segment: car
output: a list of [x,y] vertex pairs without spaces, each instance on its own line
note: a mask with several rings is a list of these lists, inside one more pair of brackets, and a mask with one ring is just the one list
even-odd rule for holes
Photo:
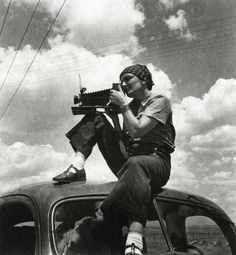
[[[122,248],[118,249],[114,248],[111,239],[112,232],[108,233],[105,228],[97,227],[92,230],[85,227],[83,232],[81,226],[87,226],[88,220],[94,217],[96,209],[115,185],[115,182],[80,181],[67,184],[56,184],[52,182],[40,183],[24,186],[0,196],[0,255],[36,255],[69,254],[122,254]],[[224,211],[217,205],[211,201],[200,196],[166,188],[162,188],[154,197],[150,210],[145,230],[144,246],[144,254],[181,255],[193,254],[236,255],[236,229],[234,224]],[[82,236],[80,242],[71,242],[70,250],[65,247],[66,238],[72,238],[75,231],[75,226],[84,233],[88,233],[86,237]],[[127,227],[123,226],[117,233],[122,243],[127,232]],[[86,240],[83,244],[81,240]]]

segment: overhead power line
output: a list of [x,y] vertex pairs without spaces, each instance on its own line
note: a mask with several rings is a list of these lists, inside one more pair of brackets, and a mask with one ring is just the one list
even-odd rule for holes
[[[230,30],[231,33],[225,34],[227,33],[221,34],[220,38],[216,33],[213,38],[207,38],[204,40],[193,43],[195,44],[187,45],[189,44],[183,45],[167,45],[166,47],[155,49],[153,49],[142,55],[140,59],[143,60],[147,58],[149,58],[149,56],[154,57],[170,57],[183,52],[185,50],[191,50],[200,49],[204,50],[206,45],[207,46],[217,46],[219,42],[226,42],[232,40],[232,36],[233,36],[232,30]],[[91,65],[83,63],[80,62],[80,66],[79,69],[75,68],[70,68],[70,70],[66,70],[65,74],[71,71],[72,70],[84,70],[94,68]],[[67,66],[72,63],[71,59],[70,61],[66,61],[60,62],[63,64],[59,64],[59,68],[63,69],[63,66],[65,70]],[[53,74],[58,72],[58,70],[54,71],[50,71],[50,75],[42,75],[43,79],[47,77],[53,77]],[[43,69],[36,68],[34,71],[38,71]]]
[[[202,39],[203,40],[207,40],[208,36],[209,38],[210,41],[213,34],[214,36],[215,32],[218,36],[219,32],[218,29],[223,29],[224,27],[223,33],[232,31],[236,22],[236,21],[229,23],[221,23],[220,25],[208,27],[203,29],[199,29],[193,32],[196,37],[193,41],[188,44],[194,44]],[[166,46],[164,47],[161,47],[160,51],[166,50],[169,48],[174,48],[179,45],[174,44],[176,43],[180,43],[181,42],[180,38],[164,38],[166,39],[160,38],[158,38],[151,41],[147,41],[145,42],[139,41],[138,44],[142,43],[142,45],[140,46],[146,47],[148,46],[149,48],[157,46],[159,43]],[[109,46],[106,51],[104,46],[91,49],[95,54],[100,54],[105,53],[105,54],[114,52],[115,51],[121,51],[127,49],[127,42],[129,41],[125,41],[121,44],[126,44],[125,46],[109,49],[109,47],[116,46],[118,46],[118,44],[114,44]],[[67,55],[69,54],[62,54],[47,58],[47,60],[55,59],[59,57],[69,56]],[[26,64],[20,65],[15,65],[15,69],[17,68],[18,70],[22,69],[26,67]],[[205,32],[209,32],[205,38],[200,38],[199,35],[206,34]],[[69,61],[70,64],[70,60],[66,59],[67,60],[63,60],[63,64],[67,63]],[[148,36],[153,36],[156,34],[151,34]],[[206,22],[207,25],[211,22]],[[218,20],[214,20],[215,23]],[[171,46],[169,47],[165,47],[167,46]],[[204,23],[201,24],[204,25]],[[50,65],[52,64],[47,64]]]
[[[149,47],[148,53],[141,55],[141,61],[152,59],[155,57],[163,57],[167,58],[182,54],[183,50],[206,50],[205,46],[210,46],[213,48],[218,45],[218,42],[231,42],[232,40],[231,38],[234,33],[235,29],[230,27],[225,29],[220,35],[217,31],[210,31],[207,35],[207,37],[202,40],[196,39],[193,43],[189,44],[179,45],[181,44],[173,44],[173,42],[179,42],[178,40],[174,41],[166,42],[164,47],[156,49],[157,48]],[[67,59],[57,63],[57,67],[66,69],[66,72],[60,72],[60,74],[65,73],[70,73],[79,70],[77,71],[92,69],[95,67],[80,61],[80,68],[71,68],[68,70],[67,66],[73,63],[73,61]],[[57,77],[58,70],[50,71],[50,73],[48,76],[48,71],[45,75],[42,71],[42,67],[38,68],[34,68],[34,71],[40,71],[42,75],[42,79],[39,80],[45,81],[49,78]],[[43,65],[43,70],[48,66],[53,65],[53,61],[52,63]],[[52,59],[56,57],[52,57],[45,59],[48,60]],[[61,57],[64,55],[60,55]],[[147,45],[142,45],[145,46]]]
[[51,29],[56,21],[56,20],[65,4],[67,0],[64,0],[58,12],[52,22],[41,43],[35,55],[26,71],[22,79],[16,89],[14,93],[4,110],[0,118],[0,122],[1,121],[7,110],[20,88],[20,87],[22,84],[33,63],[36,58],[46,39],[51,30]]
[[[217,39],[216,41],[213,45],[211,44],[202,44],[202,43],[193,45],[184,45],[187,46],[191,46],[189,47],[177,47],[180,45],[168,45],[168,43],[178,42],[180,40],[175,40],[173,41],[164,39],[161,41],[170,47],[165,47],[161,49],[153,50],[147,55],[143,55],[142,61],[145,60],[152,59],[154,56],[153,52],[159,55],[156,57],[171,57],[174,55],[182,54],[181,50],[187,50],[191,49],[196,50],[201,49],[203,50],[207,48],[203,46],[213,47],[217,45]],[[79,71],[88,69],[89,70],[90,70],[96,67],[89,65],[85,66],[83,66],[79,68],[74,68],[67,71],[66,73],[74,71],[79,70]],[[222,24],[219,26],[202,29],[194,32],[200,33],[203,31],[215,29],[222,27],[220,26],[225,26],[232,25],[232,23],[228,24]],[[37,51],[36,55],[30,65],[25,74],[22,81],[20,82],[19,87],[20,87],[22,83],[25,78],[27,73],[31,67],[38,53]],[[9,106],[13,99],[19,88],[17,88],[13,96],[11,101],[9,102]],[[224,43],[228,41],[224,37],[224,40],[219,43]],[[228,31],[228,29],[227,28],[224,32]],[[47,78],[47,75],[42,77]],[[39,51],[42,46],[41,45],[38,51]],[[49,76],[48,78],[52,78],[52,76]],[[213,38],[207,38],[211,40]],[[43,79],[43,80],[47,80],[48,79]],[[158,41],[161,39],[157,39]],[[3,116],[2,116],[0,120],[1,120]],[[217,22],[217,20],[214,21]],[[204,25],[204,23],[201,24]],[[172,50],[169,49],[172,48]],[[171,50],[169,51],[166,50]],[[50,59],[52,58],[47,58]],[[8,106],[6,109],[7,110]]]
[[[234,22],[222,23],[223,21],[236,18],[236,16],[229,16],[231,17],[226,17],[219,19],[217,19],[201,23],[200,23],[190,26],[187,27],[190,31],[192,34],[199,33],[210,30],[214,28],[219,28],[230,25],[234,25],[235,24],[235,20]],[[169,30],[162,30],[155,33],[148,34],[141,36],[138,37],[138,43],[140,44],[144,43],[145,44],[146,39],[155,36],[160,36],[167,35],[172,32]],[[126,43],[130,41],[125,40],[127,41],[121,41],[116,43],[108,44],[98,48],[94,48],[88,49],[91,51],[95,53],[100,53],[107,52],[106,48],[109,48],[114,46],[118,46]],[[193,29],[202,26],[204,26],[216,23],[218,22],[221,22],[219,26],[210,27],[197,29],[198,30],[191,30]],[[149,43],[165,40],[166,39],[160,38],[158,38],[151,41],[146,42],[146,44]],[[128,46],[126,45],[122,47],[124,48]],[[175,37],[174,41],[177,41]],[[104,50],[100,50],[103,49],[104,47]],[[119,46],[118,49],[120,49]]]
[[6,13],[4,17],[2,25],[0,31],[0,37],[3,30],[6,20],[7,16],[8,15],[12,0],[10,0],[7,8]]
[[2,83],[0,89],[0,93],[7,79],[14,62],[21,46],[27,32],[32,21],[38,7],[41,0],[38,0],[38,1],[31,16],[26,28],[21,39],[14,56],[9,67],[4,79]]
[[[157,55],[156,51],[152,51],[147,55],[146,56],[141,58],[136,58],[139,59],[144,63],[148,61],[152,60],[155,58],[168,58],[180,55],[184,55],[183,50],[190,51],[188,50],[195,51],[204,51],[210,49],[217,48],[221,47],[219,54],[224,54],[224,52],[222,52],[223,46],[225,50],[225,48],[231,45],[234,45],[236,41],[236,37],[232,37],[227,38],[225,37],[215,42],[212,42],[197,44],[191,47],[189,47],[179,48],[174,51],[168,52],[161,52]],[[92,72],[98,68],[99,64],[98,62],[97,64],[80,66],[81,67],[72,68],[68,69],[64,68],[66,70],[62,72],[60,70],[60,76],[58,74],[59,71],[54,72],[52,71],[48,76],[48,72],[47,74],[41,74],[41,78],[36,81],[39,82],[44,82],[49,80],[56,79],[62,75],[68,75],[68,73],[81,72],[88,72],[86,71]],[[31,83],[35,83],[37,82],[33,82]]]
[[[159,58],[157,57],[166,58],[182,55],[182,57],[184,53],[183,50],[186,51],[190,51],[188,50],[195,51],[202,51],[214,48],[221,46],[223,47],[231,44],[235,44],[236,40],[236,37],[233,37],[228,39],[223,38],[222,40],[218,40],[218,41],[205,44],[197,45],[190,47],[184,47],[178,50],[166,52],[163,53],[165,54],[157,54],[159,55],[152,54],[156,52],[154,51],[147,55],[143,58],[140,60],[150,60],[155,58],[153,57]],[[221,48],[221,53],[223,49],[224,48]],[[205,47],[202,47],[203,46]]]

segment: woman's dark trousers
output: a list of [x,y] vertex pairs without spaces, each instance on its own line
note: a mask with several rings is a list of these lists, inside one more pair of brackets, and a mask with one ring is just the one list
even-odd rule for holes
[[82,153],[85,157],[87,159],[91,153],[94,145],[97,144],[103,156],[111,170],[117,177],[118,181],[114,188],[104,201],[102,205],[101,210],[106,214],[115,215],[124,219],[130,222],[135,221],[139,222],[144,225],[147,217],[153,194],[158,191],[161,187],[165,185],[169,178],[171,165],[169,156],[154,154],[147,155],[129,156],[123,142],[119,135],[114,129],[110,123],[103,114],[96,112],[91,112],[84,116],[82,120],[66,134],[74,150]]

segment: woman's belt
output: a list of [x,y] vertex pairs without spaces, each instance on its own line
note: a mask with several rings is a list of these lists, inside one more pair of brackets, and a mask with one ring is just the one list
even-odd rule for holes
[[162,145],[156,144],[158,143],[148,141],[144,141],[140,139],[133,139],[129,141],[127,147],[126,145],[126,149],[129,155],[131,156],[142,155],[146,155],[162,153],[167,155],[174,151],[171,149],[173,148],[168,148],[168,146]]

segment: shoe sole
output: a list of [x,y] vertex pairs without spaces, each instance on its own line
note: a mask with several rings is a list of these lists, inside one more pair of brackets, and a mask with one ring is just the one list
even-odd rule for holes
[[59,183],[68,183],[80,181],[86,181],[86,178],[81,178],[77,180],[71,180],[73,181],[69,180],[52,180]]

